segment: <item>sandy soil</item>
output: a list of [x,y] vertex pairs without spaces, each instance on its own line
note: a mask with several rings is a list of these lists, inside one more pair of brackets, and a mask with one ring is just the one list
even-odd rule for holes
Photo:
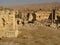
[[0,39],[0,45],[60,45],[60,30],[48,28],[46,27],[39,26],[37,29],[33,29],[32,27],[32,30],[29,30],[29,27],[28,30],[20,30],[21,33],[19,34],[17,38],[4,38]]

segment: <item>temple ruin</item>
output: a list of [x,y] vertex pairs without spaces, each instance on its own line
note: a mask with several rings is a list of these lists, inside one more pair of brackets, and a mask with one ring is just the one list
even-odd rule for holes
[[[60,10],[55,9],[49,10],[41,10],[37,11],[39,10],[35,11],[24,11],[26,12],[22,11],[22,12],[19,10],[6,8],[0,8],[0,37],[17,37],[19,33],[19,28],[20,28],[26,24],[30,25],[28,24],[31,23],[33,24],[35,21],[40,23],[45,26],[56,28],[58,29],[60,26]],[[18,26],[21,26],[21,27],[20,27]]]
[[2,9],[1,7],[0,12],[0,37],[17,37],[18,34],[18,30],[16,24],[15,13],[16,11],[12,9],[4,9],[6,8]]

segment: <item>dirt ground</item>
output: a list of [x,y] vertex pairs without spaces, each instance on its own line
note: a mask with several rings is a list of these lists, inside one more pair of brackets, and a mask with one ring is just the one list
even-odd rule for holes
[[32,27],[32,30],[29,30],[29,27],[28,30],[20,30],[21,33],[19,34],[17,38],[4,38],[0,39],[0,45],[60,45],[60,30],[48,28],[46,27],[39,26],[38,28],[36,27],[38,29],[33,29]]

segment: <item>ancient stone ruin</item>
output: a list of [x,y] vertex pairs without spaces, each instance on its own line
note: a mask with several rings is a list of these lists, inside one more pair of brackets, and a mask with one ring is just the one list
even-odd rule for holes
[[[54,27],[51,29],[56,28],[58,29],[60,26],[60,10],[59,9],[57,10],[58,9],[46,10],[41,10],[37,11],[39,10],[33,11],[35,10],[29,11],[31,10],[27,11],[22,11],[14,9],[6,8],[0,8],[0,37],[17,37],[19,33],[20,28],[21,29],[26,28],[28,29],[29,26],[30,29],[34,28],[35,24],[36,26],[41,25],[48,27]],[[36,24],[38,23],[40,23],[41,24]],[[32,26],[34,27],[31,27]],[[36,22],[37,22],[37,23],[36,23]]]
[[16,21],[15,16],[16,12],[15,14],[16,11],[12,9],[7,9],[9,8],[5,9],[7,8],[1,8],[0,11],[0,37],[17,37],[18,33],[17,26],[16,25]]

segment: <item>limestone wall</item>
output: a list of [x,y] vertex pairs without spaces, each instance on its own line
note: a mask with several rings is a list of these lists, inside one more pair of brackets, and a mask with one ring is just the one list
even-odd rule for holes
[[11,10],[5,9],[7,10],[2,9],[4,10],[0,11],[0,37],[17,37],[18,33],[18,31],[15,20],[15,10],[9,11]]
[[36,13],[36,19],[39,21],[43,20],[48,19],[49,15],[50,15],[51,11],[39,11],[37,12]]
[[[19,18],[20,15],[18,15],[18,10],[14,10],[14,9],[12,10],[11,9],[2,9],[2,10],[0,10],[0,37],[17,37],[18,36],[18,33],[19,32],[18,29],[20,28],[19,26],[21,26],[22,27],[23,26],[22,23],[24,21],[24,24],[26,21],[32,21],[33,18],[35,19],[36,18],[37,21],[41,21],[41,20],[44,20],[49,18],[49,16],[52,12],[51,11],[44,11],[44,10],[42,11],[41,10],[36,12],[21,12],[22,16],[21,18]],[[56,15],[55,16],[57,20],[57,16],[60,16],[60,11],[59,10],[56,10],[56,12],[55,13]],[[29,19],[27,20],[28,17],[27,16],[28,13],[29,13]],[[17,24],[17,22],[19,20],[20,22],[19,22],[20,24]],[[33,15],[37,15],[35,17]],[[31,14],[34,13],[34,14]],[[16,17],[16,16],[18,16]],[[22,26],[21,25],[22,25]]]

